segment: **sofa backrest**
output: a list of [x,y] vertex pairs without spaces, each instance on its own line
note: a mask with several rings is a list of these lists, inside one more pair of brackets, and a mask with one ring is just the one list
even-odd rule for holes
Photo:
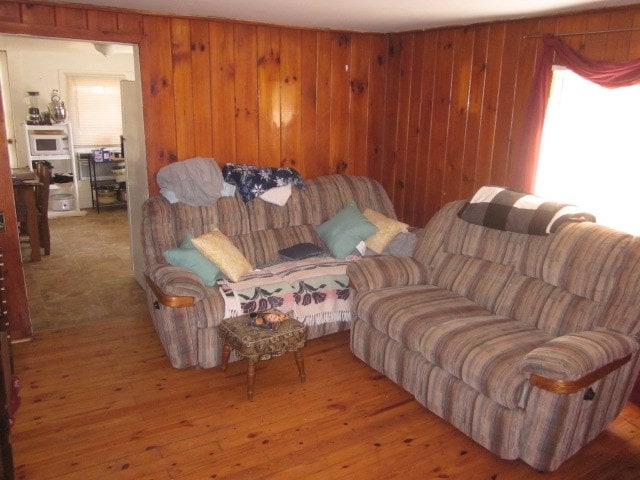
[[143,206],[142,237],[146,266],[164,262],[163,252],[180,244],[187,233],[196,236],[217,228],[231,238],[255,267],[267,263],[275,258],[279,249],[304,241],[319,242],[314,228],[341,210],[348,202],[353,201],[363,210],[368,207],[394,219],[396,215],[391,201],[379,182],[364,176],[328,175],[305,180],[303,189],[293,187],[291,196],[285,205],[281,207],[265,202],[258,198],[244,204],[238,193],[233,197],[223,197],[212,205],[196,207],[181,203],[171,204],[160,196],[149,198]]
[[416,257],[429,268],[432,283],[450,289],[475,301],[494,313],[529,323],[556,336],[601,326],[627,333],[634,333],[640,330],[640,275],[636,270],[640,264],[640,239],[606,227],[588,222],[566,224],[555,233],[548,236],[528,235],[497,230],[471,224],[457,217],[457,213],[465,202],[454,202],[445,206],[428,225],[416,249]]

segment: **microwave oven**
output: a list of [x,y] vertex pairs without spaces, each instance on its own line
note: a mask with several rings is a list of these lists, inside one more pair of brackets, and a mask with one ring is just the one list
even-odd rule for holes
[[29,134],[29,145],[31,156],[62,155],[69,155],[69,138],[67,134],[63,133],[34,132]]

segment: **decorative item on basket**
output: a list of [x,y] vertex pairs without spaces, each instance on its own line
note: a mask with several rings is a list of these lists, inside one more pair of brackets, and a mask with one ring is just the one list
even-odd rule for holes
[[254,312],[250,314],[250,324],[255,327],[267,329],[277,330],[281,323],[290,316],[286,313],[282,312],[278,310],[269,310],[261,312]]

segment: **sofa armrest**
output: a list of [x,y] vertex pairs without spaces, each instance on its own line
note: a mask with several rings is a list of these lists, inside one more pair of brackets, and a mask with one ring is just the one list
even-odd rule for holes
[[186,269],[166,264],[159,264],[150,268],[145,276],[148,284],[160,303],[169,307],[180,307],[191,306],[206,297],[206,287],[198,275]]
[[427,271],[424,265],[423,265],[412,257],[389,256],[384,255],[380,256],[365,257],[349,264],[346,271],[350,281],[350,287],[357,291],[373,290],[388,287],[393,287],[425,284],[427,277]]
[[530,374],[529,382],[535,386],[557,393],[563,394],[576,392],[585,388],[625,364],[630,360],[633,353],[637,352],[640,346],[637,339],[631,336],[608,330],[602,329],[574,333],[555,338],[531,351],[525,357],[521,366],[521,373]]

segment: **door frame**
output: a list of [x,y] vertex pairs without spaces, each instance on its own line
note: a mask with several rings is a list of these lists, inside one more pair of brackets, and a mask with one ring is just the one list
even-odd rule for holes
[[[10,165],[17,166],[16,132],[15,131],[15,115],[13,112],[13,106],[12,101],[11,90],[10,88],[6,90],[2,88],[3,112],[8,112],[13,121],[9,122],[5,121],[5,125],[8,154]],[[0,50],[0,85],[10,86],[10,75],[8,65],[7,53],[6,50]]]
[[[5,176],[0,181],[0,186],[11,193],[0,199],[0,208],[5,208],[5,225],[7,237],[0,239],[0,248],[5,244],[4,253],[4,270],[10,273],[5,280],[8,286],[6,298],[10,333],[13,340],[30,340],[33,336],[33,329],[27,299],[27,293],[23,267],[20,255],[20,243],[18,233],[17,219],[15,213],[15,201],[12,188],[9,184],[10,174],[9,146],[6,137],[4,108],[0,108],[0,175]],[[0,23],[0,34],[21,35],[44,38],[83,41],[96,41],[129,44],[134,46],[134,58],[137,81],[142,86],[140,59],[139,53],[144,36],[140,34],[103,33],[99,38],[98,33],[90,32],[87,36],[66,35],[61,32],[51,34],[51,30],[35,27],[30,31],[25,31],[23,26],[16,31],[4,24]],[[146,129],[143,121],[142,132],[146,142]],[[145,170],[149,169],[145,157]],[[144,96],[141,96],[141,103],[143,106]],[[2,100],[0,95],[0,107],[2,107]]]

